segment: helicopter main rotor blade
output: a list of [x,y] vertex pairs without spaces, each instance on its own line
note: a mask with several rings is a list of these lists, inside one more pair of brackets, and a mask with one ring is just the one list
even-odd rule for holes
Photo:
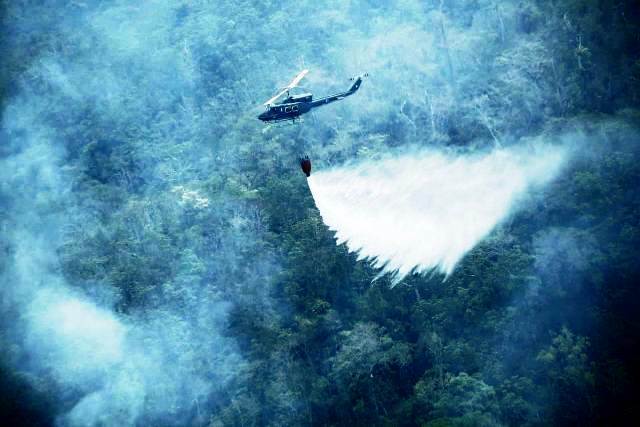
[[296,76],[288,86],[289,89],[295,87],[306,75],[309,71],[308,69],[304,69]]
[[277,99],[285,93],[294,87],[296,87],[300,81],[304,78],[309,71],[308,69],[304,69],[291,81],[292,82],[280,91],[280,92],[264,103],[265,106],[271,104]]
[[266,106],[271,104],[285,93],[291,88],[287,87],[267,101],[262,105],[264,105]]

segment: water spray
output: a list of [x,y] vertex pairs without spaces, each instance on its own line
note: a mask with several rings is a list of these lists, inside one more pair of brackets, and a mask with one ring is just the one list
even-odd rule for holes
[[370,160],[317,172],[307,179],[310,189],[325,224],[336,232],[337,244],[345,243],[350,251],[358,252],[359,259],[371,258],[375,267],[381,268],[381,274],[391,273],[395,284],[412,271],[420,273],[435,271],[447,276],[451,274],[460,259],[501,222],[517,209],[518,201],[533,187],[546,184],[557,175],[567,157],[565,149],[557,146],[540,145],[535,147],[498,149],[489,152],[463,154],[434,149],[423,149],[377,160]]

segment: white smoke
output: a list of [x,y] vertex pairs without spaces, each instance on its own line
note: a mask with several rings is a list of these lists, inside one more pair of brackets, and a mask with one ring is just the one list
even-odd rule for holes
[[27,316],[29,328],[27,339],[30,348],[39,348],[47,357],[45,364],[55,372],[56,378],[65,378],[75,385],[82,384],[87,377],[93,378],[102,376],[104,372],[115,367],[124,358],[124,341],[126,333],[126,327],[108,311],[98,308],[95,304],[72,295],[63,286],[43,288],[37,291],[27,309]]
[[380,160],[368,160],[355,165],[348,165],[313,174],[308,181],[313,196],[324,221],[330,229],[335,230],[338,244],[345,242],[351,251],[357,251],[360,259],[373,258],[375,267],[382,268],[382,273],[392,273],[395,284],[412,271],[420,272],[437,271],[449,276],[463,256],[514,210],[517,200],[532,186],[544,185],[556,176],[567,158],[567,150],[559,146],[539,145],[526,148],[508,148],[473,154],[462,154],[433,149],[426,149]]
[[26,232],[20,232],[21,242],[16,242],[15,266],[10,275],[14,289],[3,289],[1,296],[4,302],[20,307],[21,316],[14,325],[25,334],[16,343],[27,357],[15,362],[20,369],[51,380],[69,396],[66,401],[60,398],[67,406],[55,420],[60,426],[135,425],[154,416],[163,419],[170,425],[173,419],[178,425],[190,417],[201,417],[198,406],[205,403],[214,390],[224,387],[236,374],[242,360],[233,340],[222,335],[230,304],[210,295],[211,289],[201,287],[196,283],[187,284],[198,294],[198,298],[184,302],[188,307],[168,301],[157,310],[142,311],[126,315],[116,313],[110,305],[107,285],[103,283],[105,295],[90,296],[69,286],[52,268],[51,263],[56,261],[47,244]]
[[[215,270],[219,259],[236,259],[236,240],[248,246],[241,232],[230,234],[205,261],[198,256],[204,253],[193,239],[179,243],[170,260],[177,267],[158,284],[141,275],[126,283],[127,290],[145,289],[146,303],[129,304],[107,269],[86,279],[70,273],[65,264],[69,258],[93,264],[93,251],[84,250],[83,239],[102,233],[108,237],[120,218],[132,218],[142,211],[149,219],[135,232],[141,237],[172,222],[181,223],[182,216],[191,209],[206,210],[211,217],[215,216],[206,196],[198,192],[196,173],[175,175],[173,161],[194,166],[193,154],[206,163],[197,143],[184,135],[198,134],[200,122],[185,112],[198,77],[182,69],[183,61],[190,58],[187,40],[178,43],[171,38],[174,3],[137,8],[124,5],[89,5],[69,5],[51,38],[62,42],[71,49],[64,54],[43,49],[32,61],[1,114],[2,152],[0,156],[0,246],[5,256],[0,263],[0,314],[4,324],[12,324],[10,337],[0,334],[10,366],[55,403],[49,414],[59,426],[134,425],[202,425],[215,410],[214,403],[243,363],[234,338],[226,336],[228,313],[232,306],[228,294],[221,290],[229,277]],[[159,219],[138,205],[137,196],[123,192],[131,203],[114,203],[104,217],[100,198],[92,199],[93,191],[74,187],[89,177],[82,174],[92,146],[109,152],[121,140],[132,150],[126,156],[140,165],[149,151],[138,153],[136,143],[116,134],[128,123],[135,123],[136,129],[165,129],[148,133],[143,145],[159,147],[158,133],[173,144],[189,139],[169,161],[152,162],[176,182],[173,193],[163,194],[155,184],[156,166],[138,172],[148,183],[142,203],[166,214]],[[49,7],[15,5],[9,32],[16,35],[32,32],[44,35],[48,29],[38,27],[37,16],[55,14]],[[253,286],[252,269],[244,267],[244,286]],[[67,154],[66,147],[85,147],[80,158]],[[113,141],[101,132],[101,120],[108,120]],[[163,254],[151,237],[151,259]],[[118,189],[118,175],[108,174],[109,184]],[[125,266],[128,271],[144,261],[137,257]],[[181,107],[175,115],[168,111],[179,99]],[[159,207],[165,200],[175,200],[176,194],[180,203]],[[113,260],[125,251],[118,249],[107,256]],[[150,118],[158,111],[165,112],[164,119]],[[252,267],[270,264],[252,259]],[[266,274],[260,274],[260,286],[264,285]],[[146,292],[154,287],[162,292]]]

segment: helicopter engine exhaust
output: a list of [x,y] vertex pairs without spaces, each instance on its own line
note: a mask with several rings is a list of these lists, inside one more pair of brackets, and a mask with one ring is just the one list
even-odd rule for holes
[[300,158],[300,165],[303,172],[306,176],[307,177],[309,177],[311,173],[311,162],[308,156],[306,156]]

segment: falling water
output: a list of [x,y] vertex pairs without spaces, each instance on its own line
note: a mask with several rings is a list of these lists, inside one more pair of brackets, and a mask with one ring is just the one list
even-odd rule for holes
[[368,160],[315,173],[307,181],[324,222],[336,232],[337,244],[345,242],[350,250],[358,252],[360,258],[374,258],[374,266],[382,268],[382,273],[392,273],[394,282],[398,282],[414,269],[418,272],[437,271],[447,275],[451,274],[459,260],[504,219],[518,207],[518,202],[530,188],[544,185],[556,176],[567,158],[567,150],[557,146],[539,145],[534,147],[497,149],[487,152],[462,154],[433,149],[416,150],[401,155],[375,160]]

